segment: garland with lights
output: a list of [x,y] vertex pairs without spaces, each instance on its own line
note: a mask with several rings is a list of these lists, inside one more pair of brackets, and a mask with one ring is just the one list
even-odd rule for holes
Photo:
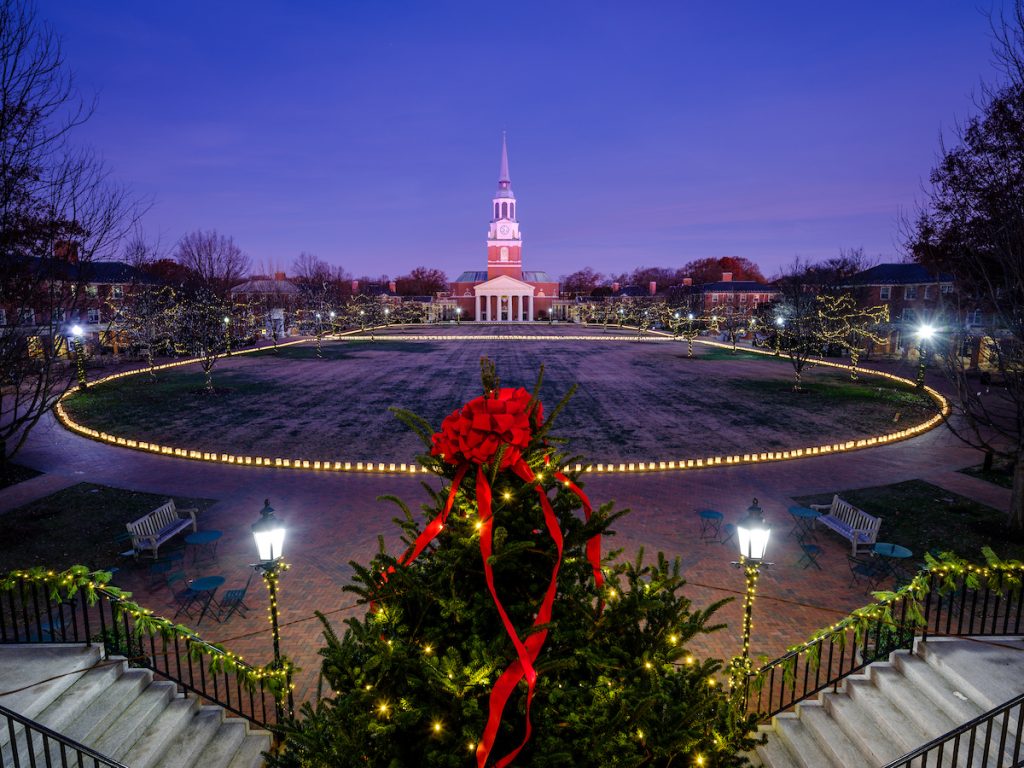
[[212,674],[232,673],[248,691],[257,691],[261,686],[279,700],[284,696],[289,686],[291,667],[287,662],[278,669],[273,663],[263,667],[255,667],[244,662],[243,657],[225,649],[220,645],[204,641],[195,630],[154,614],[153,611],[130,600],[131,593],[109,584],[113,574],[106,571],[92,571],[85,566],[78,565],[59,572],[40,567],[12,571],[0,578],[0,590],[14,592],[24,583],[37,584],[46,588],[52,602],[68,602],[82,597],[89,606],[95,605],[99,599],[105,599],[112,605],[118,618],[129,616],[132,620],[132,635],[138,640],[145,635],[158,636],[166,641],[176,639],[184,641],[190,658],[200,663],[205,659]]
[[[860,645],[866,636],[880,624],[891,629],[904,625],[914,629],[926,626],[924,602],[930,591],[935,590],[939,596],[951,595],[964,585],[969,589],[977,589],[983,585],[1000,599],[1011,593],[1018,593],[1024,585],[1024,561],[1000,559],[990,547],[982,547],[982,553],[986,561],[984,565],[972,563],[950,552],[937,554],[925,553],[925,565],[908,583],[895,590],[874,591],[875,602],[857,609],[841,620],[817,631],[806,642],[790,647],[780,663],[785,680],[792,681],[799,655],[806,657],[814,669],[820,664],[820,652],[825,642],[830,641],[842,648],[847,642],[848,633],[852,632],[854,646]],[[765,682],[765,673],[775,661],[753,673],[750,682],[753,690],[759,690]],[[906,609],[899,622],[893,616],[893,606],[898,603]],[[938,577],[937,586],[932,577]]]
[[[400,506],[405,553],[394,557],[383,548],[370,564],[352,563],[355,579],[346,589],[371,608],[364,616],[347,619],[341,636],[323,614],[322,676],[331,696],[302,706],[299,718],[278,728],[285,749],[269,758],[271,768],[371,766],[509,766],[553,766],[674,765],[742,766],[737,753],[753,747],[753,718],[740,714],[727,688],[720,684],[721,660],[697,658],[691,649],[698,636],[723,628],[713,620],[724,600],[698,611],[682,594],[681,564],[659,555],[655,563],[622,560],[617,551],[603,557],[595,579],[595,543],[623,513],[607,504],[593,509],[588,521],[578,476],[553,471],[567,462],[549,428],[565,400],[541,423],[540,410],[524,409],[538,417],[525,434],[515,406],[497,407],[484,424],[477,409],[453,414],[437,437],[428,423],[406,412],[398,415],[420,435],[429,451],[420,458],[429,473],[441,474],[449,483],[442,489],[424,483],[427,498],[420,516],[395,497],[384,497]],[[485,369],[484,391],[503,392]],[[528,481],[514,470],[521,460],[532,475]],[[522,394],[513,389],[507,400],[521,401]]]
[[[740,454],[672,460],[585,464],[577,463],[572,467],[575,472],[615,473],[693,470],[716,466],[784,461],[874,447],[915,437],[942,424],[952,410],[948,399],[932,387],[924,386],[923,390],[937,406],[937,413],[921,423],[897,431],[864,438],[775,451],[756,451]],[[58,421],[68,430],[97,441],[135,450],[186,459],[232,465],[316,471],[417,474],[428,470],[415,462],[346,461],[256,456],[203,451],[177,446],[169,446],[107,433],[76,422],[68,413],[63,401],[74,394],[68,391],[53,409]],[[636,341],[634,336],[605,337],[527,336],[417,336],[423,340],[507,340],[511,341],[565,339],[600,341],[609,340]],[[886,372],[858,367],[857,372],[913,387],[917,386],[914,381]],[[112,374],[92,382],[93,386],[150,371],[148,366]],[[651,329],[644,342],[671,341],[671,334]],[[199,359],[187,359],[153,367],[152,372],[197,363]],[[849,365],[816,359],[815,365],[847,370]],[[730,345],[699,339],[703,345],[729,350]],[[408,341],[408,336],[377,336],[378,340],[390,339]],[[254,348],[236,351],[235,355],[255,353],[266,350]],[[752,347],[743,351],[768,356],[772,353]],[[307,338],[280,344],[284,346],[305,343]],[[337,335],[344,336],[357,330]]]

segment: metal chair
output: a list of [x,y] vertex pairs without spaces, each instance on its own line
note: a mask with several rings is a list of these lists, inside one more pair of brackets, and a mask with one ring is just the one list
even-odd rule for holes
[[736,532],[736,528],[734,524],[730,523],[725,523],[721,529],[721,533],[720,544],[727,544],[734,539]]
[[818,570],[822,569],[816,558],[821,554],[822,550],[820,545],[800,543],[799,546],[803,553],[796,563],[796,565],[803,565],[804,569],[814,565]]
[[223,612],[220,618],[221,622],[227,621],[234,612],[239,611],[244,619],[249,608],[244,603],[244,599],[252,581],[255,571],[250,573],[249,578],[243,588],[230,590],[226,591],[223,597],[220,601],[220,608]]
[[852,578],[851,583],[860,584],[862,578],[867,579],[870,586],[873,590],[879,582],[886,575],[881,564],[877,558],[865,559],[856,557],[848,554],[847,558],[851,573]]
[[173,602],[177,609],[174,615],[175,620],[182,612],[190,619],[192,619],[191,609],[198,602],[199,594],[193,590],[190,585],[190,581],[186,581],[184,588],[173,592]]

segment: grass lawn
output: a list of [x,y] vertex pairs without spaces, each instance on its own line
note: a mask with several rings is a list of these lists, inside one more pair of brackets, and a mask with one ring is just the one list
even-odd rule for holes
[[[569,452],[593,462],[668,460],[789,449],[880,434],[921,421],[934,413],[934,406],[925,396],[887,380],[870,378],[851,383],[844,371],[818,366],[804,375],[806,393],[793,393],[789,362],[697,345],[693,359],[687,359],[685,343],[641,343],[544,339],[511,342],[487,339],[450,341],[419,340],[411,332],[408,339],[375,342],[365,338],[323,342],[323,359],[317,359],[313,342],[219,360],[212,374],[217,394],[201,394],[203,376],[196,366],[160,372],[156,385],[139,376],[120,379],[73,394],[64,404],[74,419],[82,424],[125,437],[203,451],[329,461],[412,461],[423,449],[418,440],[388,411],[391,406],[412,410],[436,425],[456,407],[481,393],[479,359],[486,355],[496,362],[503,386],[532,386],[542,364],[546,373],[540,396],[549,411],[574,383],[579,389],[555,425],[555,435],[569,439]],[[450,329],[485,336],[496,328],[468,329]]]
[[[878,540],[903,545],[913,550],[915,563],[923,560],[924,553],[934,548],[951,551],[977,562],[984,562],[980,550],[982,546],[990,546],[1000,557],[1024,559],[1024,534],[1010,532],[1005,523],[1005,513],[923,481],[912,480],[892,485],[835,491],[840,497],[870,514],[882,518]],[[799,504],[827,504],[833,497],[830,493],[796,498]]]
[[33,469],[11,462],[6,462],[0,469],[0,489],[6,488],[37,476],[43,473]]
[[983,468],[983,464],[977,465],[960,470],[961,473],[987,481],[1004,488],[1012,489],[1013,484],[1012,465],[1006,462],[995,461],[991,470],[986,472]]
[[[39,565],[61,570],[77,563],[98,569],[117,565],[119,552],[129,548],[129,544],[115,539],[126,531],[125,525],[166,502],[166,496],[132,491],[88,483],[80,483],[0,516],[3,534],[0,538],[0,573]],[[197,507],[201,512],[213,504],[215,500],[175,497],[175,504],[181,508]]]

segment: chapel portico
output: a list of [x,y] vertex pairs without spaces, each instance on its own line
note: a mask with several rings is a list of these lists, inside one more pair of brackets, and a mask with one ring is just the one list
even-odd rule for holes
[[495,278],[474,286],[475,302],[475,320],[483,322],[530,322],[534,316],[534,300],[535,288],[529,284],[506,275],[500,275]]

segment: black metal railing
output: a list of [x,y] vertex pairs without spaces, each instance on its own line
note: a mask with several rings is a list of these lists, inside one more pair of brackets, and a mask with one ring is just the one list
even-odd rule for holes
[[970,721],[887,764],[884,768],[927,768],[932,765],[938,768],[947,765],[969,768],[1021,768],[1024,764],[1024,749],[1021,744],[1024,733],[1024,693],[1000,706],[981,715]]
[[[993,583],[985,579],[978,587],[969,586],[967,577],[960,577],[953,587],[936,573],[925,573],[929,586],[922,601],[905,594],[885,606],[879,604],[861,620],[827,633],[762,666],[748,680],[746,692],[747,709],[767,719],[828,688],[836,690],[840,681],[898,649],[912,650],[915,638],[934,636],[993,636],[1012,635],[1021,633],[1024,604],[1019,586],[1003,582],[1008,578],[1002,573],[997,574]],[[923,620],[915,619],[920,612]]]
[[0,749],[0,758],[3,766],[13,768],[99,768],[127,768],[121,763],[116,761],[49,729],[45,726],[0,705],[0,716],[5,722],[2,732],[6,737],[6,741]]
[[57,597],[49,584],[20,578],[12,589],[0,591],[0,643],[63,643],[102,644],[108,654],[126,657],[131,666],[147,668],[189,692],[261,727],[279,722],[277,703],[273,693],[254,668],[230,656],[223,650],[197,637],[183,636],[177,632],[150,631],[127,606],[132,605],[101,587],[96,587],[97,600],[90,606],[81,591],[72,599]]

